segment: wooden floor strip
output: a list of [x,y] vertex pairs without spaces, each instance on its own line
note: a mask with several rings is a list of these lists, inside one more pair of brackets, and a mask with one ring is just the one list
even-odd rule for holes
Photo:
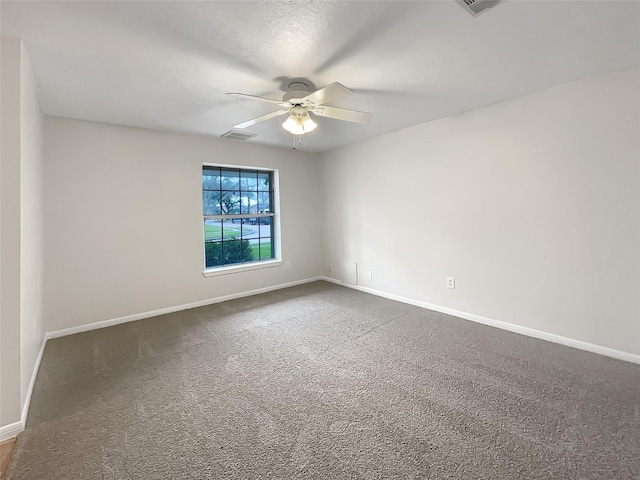
[[3,480],[5,477],[5,473],[9,463],[14,446],[15,446],[16,438],[13,438],[0,443],[0,480]]

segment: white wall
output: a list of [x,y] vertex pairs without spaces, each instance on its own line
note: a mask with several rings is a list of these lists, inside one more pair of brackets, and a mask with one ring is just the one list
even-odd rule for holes
[[[45,117],[45,198],[45,327],[48,332],[196,302],[315,277],[321,273],[319,160],[313,154],[258,146],[232,141],[51,117]],[[203,278],[203,254],[201,168],[204,162],[279,168],[283,259],[291,262],[291,271],[283,266],[208,278]]]
[[[640,66],[594,77],[452,117],[403,130],[323,154],[323,177],[326,226],[323,245],[324,274],[349,281],[353,262],[358,261],[359,285],[381,291],[634,354],[640,354],[640,133]],[[446,276],[456,277],[456,289],[446,289]],[[366,280],[366,272],[373,272],[373,281]]]
[[13,38],[2,36],[1,43],[1,92],[0,105],[1,109],[0,168],[0,331],[0,428],[19,421],[21,416],[20,397],[20,211],[20,41]]
[[42,217],[43,202],[42,183],[43,152],[42,147],[42,126],[43,116],[28,56],[21,42],[14,38],[2,36],[1,130],[2,138],[0,173],[1,184],[0,195],[1,212],[0,287],[0,441],[21,431],[28,406],[28,393],[37,368],[37,362],[43,341],[42,318],[42,280],[43,274]]
[[20,228],[21,248],[20,252],[21,330],[20,334],[21,346],[21,404],[25,405],[27,395],[43,340],[42,314],[43,248],[43,115],[33,74],[26,50],[23,43],[21,50],[20,141],[20,211]]

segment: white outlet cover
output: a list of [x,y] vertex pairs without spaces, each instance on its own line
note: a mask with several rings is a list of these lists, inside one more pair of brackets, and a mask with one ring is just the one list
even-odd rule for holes
[[455,278],[453,277],[447,277],[447,287],[451,289],[455,289]]

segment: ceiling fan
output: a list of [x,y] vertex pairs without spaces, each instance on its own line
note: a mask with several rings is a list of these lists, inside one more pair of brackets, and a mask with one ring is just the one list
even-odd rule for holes
[[309,93],[307,84],[300,82],[292,82],[281,100],[267,98],[240,93],[227,93],[227,95],[279,105],[283,109],[234,125],[234,128],[245,128],[266,120],[283,115],[289,114],[288,118],[282,125],[284,129],[294,135],[299,136],[313,131],[317,126],[309,114],[356,123],[365,124],[370,121],[372,114],[363,112],[328,106],[324,105],[354,92],[339,83],[335,82],[314,92]]

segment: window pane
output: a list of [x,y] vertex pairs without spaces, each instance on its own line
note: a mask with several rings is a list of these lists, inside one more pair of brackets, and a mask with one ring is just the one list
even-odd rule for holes
[[222,265],[222,242],[205,242],[205,262],[206,268],[216,267]]
[[242,227],[242,239],[259,239],[260,227],[257,221],[260,219],[254,218],[248,218],[244,220]]
[[245,244],[244,246],[244,256],[243,258],[245,262],[250,261],[255,261],[259,260],[259,239],[260,229],[257,218],[246,218],[242,227],[242,239]]
[[240,213],[245,214],[258,213],[257,193],[255,192],[241,192],[240,206],[241,210]]
[[251,191],[255,192],[257,189],[257,171],[248,171],[242,170],[240,173],[240,183],[242,191]]
[[227,218],[222,220],[222,233],[224,241],[228,239],[232,240],[241,238],[242,230],[241,231],[242,226],[241,219],[236,218],[232,219]]
[[273,243],[270,238],[260,238],[260,245],[259,250],[260,260],[262,260],[274,258],[274,254]]
[[220,201],[220,191],[209,191],[203,190],[203,215],[217,215],[221,214]]
[[249,243],[249,247],[251,251],[252,261],[265,260],[274,258],[271,238],[255,238],[257,239],[247,240]]
[[240,173],[239,170],[223,169],[221,170],[222,177],[221,182],[223,190],[239,190],[239,177]]
[[204,223],[205,237],[205,242],[210,242],[222,240],[222,220],[216,220],[206,219]]
[[240,212],[241,197],[240,196],[239,191],[222,191],[220,199],[221,214],[239,214]]
[[220,167],[203,167],[202,184],[203,182],[203,190],[220,190]]
[[[242,262],[245,255],[244,250],[248,250],[248,242],[243,243],[241,240],[225,240],[223,244],[223,264],[226,265],[234,264]],[[243,245],[245,248],[243,249]]]
[[258,190],[261,191],[270,191],[271,189],[271,172],[258,172]]
[[258,213],[272,213],[271,206],[271,192],[258,192],[257,197],[258,197],[257,206]]

